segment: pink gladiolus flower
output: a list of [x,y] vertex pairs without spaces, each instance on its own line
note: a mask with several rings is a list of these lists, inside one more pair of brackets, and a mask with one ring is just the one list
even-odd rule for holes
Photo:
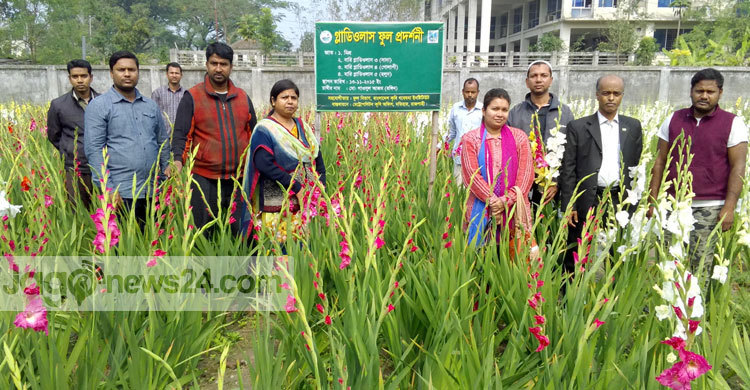
[[697,320],[689,320],[688,323],[688,328],[690,333],[695,333],[697,330],[698,326],[701,321]]
[[675,313],[678,318],[678,319],[682,320],[684,315],[680,307],[674,306],[673,305],[673,309]]
[[382,238],[378,236],[375,241],[376,249],[380,249],[385,243]]
[[535,325],[541,325],[545,323],[545,317],[540,315],[534,315],[535,323]]
[[527,301],[529,306],[534,310],[536,310],[538,306],[538,304],[536,300],[534,299],[530,299]]
[[351,260],[348,243],[345,238],[340,244],[341,248],[339,255],[341,259],[340,266],[339,266],[342,271],[345,268],[350,264]]
[[531,333],[535,335],[539,335],[541,332],[541,327],[531,327],[527,329],[531,332],[529,333]]
[[389,313],[395,309],[395,307],[391,304],[389,304],[387,308],[387,312]]
[[596,328],[598,328],[606,322],[602,321],[601,321],[597,318],[595,318],[594,324]]
[[295,312],[299,309],[295,308],[296,300],[293,295],[288,295],[287,300],[287,302],[285,306],[285,310],[289,313]]
[[682,348],[679,352],[681,362],[685,363],[681,370],[683,377],[687,377],[691,381],[701,376],[712,368],[703,356],[683,349]]
[[672,337],[671,339],[663,341],[660,343],[665,344],[670,346],[674,349],[676,350],[680,350],[684,349],[685,345],[685,340],[679,337]]
[[14,323],[16,327],[25,329],[30,328],[37,332],[44,330],[46,335],[48,335],[48,328],[47,311],[45,307],[43,306],[41,298],[37,296],[29,301],[23,312],[19,313],[16,317]]
[[290,286],[286,283],[284,283],[279,286],[279,287],[283,289],[290,290]]
[[694,305],[695,297],[692,297],[688,298],[688,307],[692,307]]
[[545,349],[549,344],[549,340],[547,336],[542,334],[534,334],[537,339],[539,343],[538,347],[536,348],[535,352],[539,352]]
[[157,265],[157,261],[155,257],[152,257],[146,264],[146,266],[150,268],[155,266]]
[[670,388],[674,390],[690,390],[691,388],[689,379],[686,381],[683,375],[683,366],[686,364],[683,362],[677,362],[676,364],[669,368],[663,371],[660,375],[655,378],[659,383]]
[[50,195],[45,195],[44,198],[44,204],[45,208],[46,208],[50,207],[53,203],[52,197],[48,196]]

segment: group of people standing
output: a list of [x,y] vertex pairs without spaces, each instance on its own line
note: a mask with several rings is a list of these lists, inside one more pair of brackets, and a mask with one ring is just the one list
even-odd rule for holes
[[[617,75],[604,75],[597,80],[594,88],[599,110],[591,115],[575,119],[570,109],[549,91],[553,80],[552,67],[547,61],[535,61],[528,66],[526,81],[529,92],[523,101],[512,107],[509,94],[499,87],[485,93],[483,102],[478,102],[479,82],[472,77],[464,81],[462,92],[464,98],[453,106],[449,115],[446,142],[453,142],[454,180],[469,190],[466,218],[469,242],[482,245],[494,229],[498,240],[507,233],[512,243],[529,239],[532,226],[531,204],[541,205],[556,199],[564,212],[570,204],[568,241],[570,245],[563,262],[565,270],[574,270],[574,253],[587,215],[607,193],[616,205],[622,198],[620,194],[631,187],[629,168],[638,166],[643,149],[641,121],[618,113],[625,91],[625,81]],[[691,236],[691,262],[695,268],[711,245],[707,241],[710,233],[720,220],[724,231],[731,228],[745,172],[748,137],[748,130],[742,119],[720,108],[718,103],[723,91],[724,78],[719,71],[708,67],[692,76],[690,88],[691,107],[675,111],[659,129],[658,155],[651,174],[650,195],[652,215],[665,169],[671,181],[680,169],[680,153],[694,155],[687,169],[693,176],[693,215],[697,222]],[[534,157],[529,145],[529,134],[547,143],[554,127],[565,133],[566,142],[558,179],[545,189],[534,185]],[[674,145],[683,137],[691,137],[693,148],[683,151]],[[666,167],[670,150],[672,159]],[[668,190],[675,194],[672,185]]]
[[[252,218],[273,223],[267,214],[279,214],[283,194],[278,183],[296,193],[292,200],[293,206],[299,207],[301,187],[306,174],[315,174],[325,183],[325,169],[316,138],[310,126],[294,116],[298,108],[299,88],[290,80],[280,80],[272,87],[269,101],[273,109],[268,117],[258,121],[253,103],[245,91],[234,84],[230,78],[234,53],[228,45],[214,42],[206,48],[206,73],[203,81],[186,90],[180,84],[183,69],[175,62],[166,66],[168,85],[154,90],[151,100],[138,91],[139,61],[133,53],[122,50],[111,55],[109,65],[113,86],[101,95],[91,88],[92,68],[86,60],[72,60],[67,66],[72,91],[52,100],[48,114],[48,139],[64,157],[66,189],[72,202],[80,201],[87,209],[104,175],[108,175],[107,187],[117,190],[117,203],[134,212],[141,222],[146,220],[146,200],[153,195],[153,183],[179,173],[192,154],[191,208],[196,228],[201,228],[217,217],[220,210],[230,217],[232,231],[239,234]],[[246,203],[234,183],[244,179],[245,192],[254,208],[247,211]]]

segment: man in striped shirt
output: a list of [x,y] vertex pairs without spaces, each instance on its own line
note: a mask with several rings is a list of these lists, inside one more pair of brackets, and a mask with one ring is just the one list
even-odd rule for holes
[[168,85],[159,87],[152,92],[151,98],[156,102],[164,116],[165,122],[165,127],[171,132],[175,119],[179,103],[185,92],[180,83],[182,76],[182,68],[177,62],[171,62],[166,67],[166,72]]

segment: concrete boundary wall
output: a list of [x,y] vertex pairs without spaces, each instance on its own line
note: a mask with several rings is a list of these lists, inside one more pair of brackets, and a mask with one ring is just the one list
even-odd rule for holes
[[[611,73],[624,77],[626,84],[624,104],[631,105],[662,101],[681,106],[689,104],[689,81],[693,74],[702,68],[607,66],[588,67],[567,66],[554,69],[552,90],[565,101],[584,98],[593,98],[596,78]],[[16,101],[43,104],[70,89],[65,66],[0,65],[0,102]],[[313,69],[309,67],[237,68],[230,75],[235,84],[247,90],[256,106],[264,106],[268,104],[270,89],[275,81],[285,78],[294,80],[300,88],[302,105],[313,105],[315,81]],[[523,99],[528,90],[525,85],[525,68],[463,68],[459,69],[445,69],[443,77],[443,100],[444,106],[461,98],[460,91],[463,81],[470,76],[480,81],[480,97],[489,89],[498,87],[505,88],[510,93],[513,104]],[[722,99],[723,105],[731,105],[741,96],[750,97],[746,90],[750,85],[750,68],[718,68],[725,76],[724,93]],[[150,96],[152,90],[166,83],[166,76],[163,66],[142,66],[138,87],[144,95]],[[101,93],[112,87],[108,67],[94,66],[92,87]],[[184,68],[182,86],[189,87],[203,80],[205,69],[196,67]]]

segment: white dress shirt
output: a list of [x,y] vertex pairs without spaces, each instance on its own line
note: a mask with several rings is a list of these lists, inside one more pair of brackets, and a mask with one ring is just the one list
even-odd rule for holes
[[482,103],[477,101],[471,110],[467,109],[464,99],[454,104],[449,114],[448,123],[449,131],[444,142],[453,142],[452,153],[455,165],[461,165],[461,158],[457,150],[463,136],[470,131],[480,127],[483,118],[482,111]]
[[607,187],[619,183],[620,177],[620,140],[619,133],[620,129],[619,122],[619,114],[616,114],[612,121],[609,120],[600,113],[602,112],[597,111],[598,120],[601,133],[602,153],[602,160],[600,169],[599,169],[597,182],[599,187]]

